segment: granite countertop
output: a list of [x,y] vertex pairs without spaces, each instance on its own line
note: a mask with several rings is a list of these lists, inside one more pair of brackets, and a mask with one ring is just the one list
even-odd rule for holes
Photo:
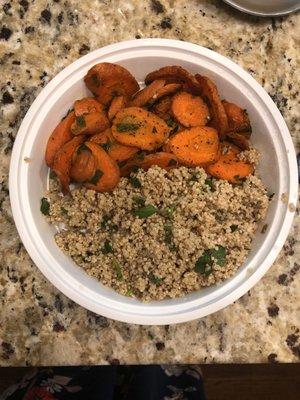
[[274,265],[260,282],[242,298],[227,308],[203,319],[178,325],[151,327],[132,325],[113,321],[89,312],[71,301],[55,289],[43,276],[32,262],[21,243],[14,225],[8,197],[8,170],[12,146],[20,124],[31,103],[44,86],[62,69],[76,59],[90,51],[110,43],[132,38],[155,37],[173,38],[193,42],[210,48],[232,59],[248,71],[269,93],[285,118],[296,146],[299,152],[299,82],[296,78],[296,67],[300,60],[297,50],[300,34],[300,14],[274,19],[261,19],[241,14],[220,1],[185,0],[91,0],[87,1],[71,0],[3,0],[0,11],[0,90],[1,113],[0,122],[0,322],[0,365],[7,366],[36,365],[60,365],[126,363],[222,363],[294,362],[300,359],[300,276],[299,212],[284,247]]

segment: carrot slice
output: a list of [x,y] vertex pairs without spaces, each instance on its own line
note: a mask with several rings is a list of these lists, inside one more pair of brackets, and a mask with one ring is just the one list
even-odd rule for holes
[[179,91],[182,87],[182,84],[178,83],[169,83],[157,91],[157,92],[153,97],[153,101],[150,103],[153,103],[162,98],[166,96],[170,96],[174,94]]
[[147,86],[138,92],[134,97],[131,103],[132,106],[141,107],[150,102],[158,91],[158,90],[163,88],[165,84],[165,80],[161,79],[159,79],[152,82]]
[[104,62],[94,65],[88,72],[84,79],[85,83],[89,90],[97,96],[99,101],[103,104],[108,105],[115,96],[122,95],[128,98],[131,98],[133,94],[139,90],[139,86],[136,80],[127,69],[119,65]]
[[118,96],[114,97],[110,105],[108,112],[108,117],[110,121],[111,121],[120,110],[126,107],[127,101],[125,97],[126,96]]
[[75,113],[72,111],[59,123],[53,131],[48,140],[46,148],[45,156],[46,164],[51,168],[53,164],[54,159],[57,152],[65,143],[71,140],[73,136],[71,132],[71,127],[75,119]]
[[72,165],[70,175],[73,180],[77,182],[84,182],[90,180],[94,176],[95,170],[95,161],[93,156],[90,150],[87,146],[83,144],[77,149],[73,155],[72,161]]
[[251,132],[251,126],[249,118],[246,110],[243,109],[237,105],[223,100],[222,103],[226,112],[228,120],[228,131],[231,132]]
[[116,115],[112,129],[112,134],[117,141],[125,145],[137,147],[146,150],[153,150],[160,147],[164,142],[168,136],[170,129],[166,123],[166,122],[161,119],[154,114],[141,108],[135,107],[129,107],[122,110]]
[[171,106],[172,104],[172,97],[168,96],[161,98],[158,102],[154,104],[152,108],[152,112],[156,114],[159,117],[165,120],[165,121],[169,120],[172,116]]
[[238,147],[228,142],[223,142],[221,149],[221,155],[218,161],[206,167],[207,172],[211,175],[219,179],[227,180],[232,183],[241,183],[242,179],[253,173],[254,167],[250,164],[244,161],[238,159],[238,155],[241,151]]
[[208,127],[194,127],[188,130],[184,130],[171,137],[167,143],[167,148],[184,164],[192,166],[204,166],[217,160],[220,156],[219,151],[220,146],[219,143],[218,133],[214,128]]
[[228,132],[226,135],[227,140],[233,143],[243,150],[249,150],[250,147],[248,138],[243,135],[245,134],[234,132]]
[[95,98],[91,97],[85,97],[85,98],[75,101],[74,106],[75,116],[79,116],[96,112],[100,113],[104,112],[104,108],[103,104],[99,103]]
[[101,145],[109,143],[111,143],[114,139],[111,133],[111,128],[107,128],[107,129],[97,134],[92,135],[89,139],[89,141]]
[[72,158],[75,151],[76,151],[80,144],[84,142],[86,136],[80,135],[81,136],[74,137],[68,142],[64,144],[56,154],[54,160],[52,168],[56,174],[61,183],[63,195],[69,193],[70,173],[71,168],[72,164]]
[[103,131],[109,127],[110,125],[109,121],[104,112],[101,113],[97,112],[92,112],[92,113],[81,115],[76,117],[74,122],[71,127],[71,130],[74,135],[87,134],[92,135],[99,132]]
[[172,106],[172,111],[177,120],[183,125],[187,127],[200,126],[204,126],[210,119],[208,107],[200,97],[191,95],[190,93],[184,92],[180,92],[173,97]]
[[228,130],[228,121],[226,112],[219,95],[216,85],[207,77],[196,74],[195,76],[200,86],[201,90],[200,94],[203,99],[207,104],[209,108],[210,114],[212,119],[210,125],[214,127],[218,132],[223,137]]
[[186,70],[179,66],[167,66],[159,69],[150,73],[146,76],[145,81],[146,85],[157,79],[164,79],[168,83],[178,83],[182,84],[183,89],[193,94],[200,95],[200,86],[196,78]]
[[179,162],[176,156],[173,154],[165,152],[158,152],[156,153],[149,154],[142,157],[139,155],[137,155],[132,159],[127,162],[121,169],[121,176],[128,176],[132,170],[133,170],[137,167],[146,170],[155,165],[167,170],[174,168],[179,166]]
[[92,189],[98,192],[109,192],[113,190],[118,183],[120,178],[120,171],[117,163],[97,144],[89,141],[84,144],[90,149],[95,160],[95,171],[94,175],[89,182],[84,184],[87,188]]

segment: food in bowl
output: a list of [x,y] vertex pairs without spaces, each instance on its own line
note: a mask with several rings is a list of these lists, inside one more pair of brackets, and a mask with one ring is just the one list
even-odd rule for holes
[[[54,237],[59,247],[90,275],[124,295],[133,296],[145,301],[179,297],[203,287],[218,283],[233,275],[246,259],[258,224],[265,217],[269,202],[267,191],[255,170],[260,155],[250,144],[251,126],[247,113],[237,105],[220,99],[216,85],[209,78],[191,74],[179,66],[167,66],[148,74],[145,79],[146,87],[140,90],[137,82],[127,70],[115,64],[102,63],[90,68],[84,80],[94,96],[75,101],[74,106],[49,137],[45,157],[47,165],[51,168],[50,190],[42,200],[41,210],[58,229]],[[70,183],[76,183],[71,190]]]

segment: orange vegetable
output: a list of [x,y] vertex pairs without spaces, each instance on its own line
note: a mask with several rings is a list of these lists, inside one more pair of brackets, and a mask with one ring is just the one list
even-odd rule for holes
[[187,127],[200,126],[204,126],[210,119],[208,107],[200,97],[191,95],[190,93],[184,92],[180,92],[173,97],[172,106],[172,111],[177,120],[183,125]]
[[238,147],[228,142],[222,142],[221,155],[218,161],[206,167],[207,172],[211,175],[219,179],[223,179],[228,181],[232,183],[240,183],[242,179],[253,173],[254,167],[250,164],[244,161],[238,159],[238,155],[241,151]]
[[233,143],[243,150],[248,150],[250,147],[248,138],[247,137],[246,138],[244,134],[235,132],[228,132],[226,135],[227,140]]
[[88,72],[84,79],[85,83],[89,90],[97,96],[99,101],[103,104],[108,105],[114,97],[121,95],[130,98],[140,89],[138,83],[128,70],[121,66],[114,64],[105,62],[94,65]]
[[188,130],[184,130],[170,137],[167,143],[167,149],[171,152],[176,155],[179,160],[186,165],[195,166],[204,166],[217,160],[220,155],[220,145],[217,131],[213,128],[209,127],[193,127]]
[[141,107],[150,102],[154,97],[158,91],[158,90],[163,88],[165,84],[165,80],[161,79],[159,79],[152,82],[147,86],[138,92],[134,97],[131,103],[132,106]]
[[228,131],[231,132],[251,132],[251,127],[249,118],[246,110],[245,110],[233,103],[228,102],[224,100],[223,99],[222,103],[225,109],[226,115],[227,113],[228,123]]
[[173,154],[165,152],[158,152],[156,153],[149,154],[142,157],[140,154],[136,155],[133,159],[129,160],[121,169],[121,176],[128,176],[132,170],[136,167],[146,170],[155,165],[156,165],[164,169],[168,170],[172,168],[178,167],[179,163],[177,157]]
[[137,147],[146,150],[153,150],[160,147],[164,142],[168,136],[170,129],[166,123],[166,122],[161,119],[154,114],[138,107],[129,107],[122,110],[116,115],[112,129],[112,134],[117,141],[125,145]]
[[86,114],[94,113],[95,112],[102,113],[104,112],[104,108],[103,104],[99,103],[95,98],[91,97],[85,97],[85,98],[75,101],[74,106],[75,116],[80,116]]
[[182,87],[183,86],[179,83],[169,83],[157,91],[156,93],[153,97],[153,101],[151,102],[155,102],[161,98],[165,97],[166,96],[170,96],[174,94],[179,91]]
[[183,90],[187,91],[194,94],[200,94],[200,86],[198,82],[195,77],[183,68],[179,66],[167,66],[159,69],[150,73],[146,76],[145,81],[146,85],[157,79],[164,79],[168,83],[178,83],[182,84]]
[[111,133],[111,128],[107,128],[107,129],[97,134],[92,135],[89,139],[90,142],[92,142],[96,143],[100,145],[112,142],[114,139]]
[[109,192],[113,190],[118,183],[120,178],[120,172],[119,168],[117,164],[105,151],[102,147],[95,143],[87,141],[85,144],[91,151],[95,161],[95,172],[93,177],[85,185],[88,189],[92,189],[98,192]]
[[219,95],[216,85],[207,77],[196,74],[195,76],[200,86],[201,90],[200,94],[203,99],[207,104],[209,108],[211,119],[210,125],[214,127],[218,132],[223,137],[228,130],[228,121],[226,112]]
[[110,105],[108,112],[108,117],[110,121],[111,121],[120,110],[126,107],[127,102],[125,96],[121,95],[122,96],[118,96],[114,97]]
[[51,168],[53,164],[54,159],[57,152],[65,143],[72,139],[73,136],[71,132],[71,126],[75,119],[75,113],[72,111],[56,126],[48,140],[46,148],[45,156],[46,164]]
[[80,144],[84,142],[85,136],[81,135],[72,138],[69,142],[65,143],[56,154],[54,160],[52,168],[55,173],[60,181],[62,187],[62,191],[65,195],[69,192],[70,172],[72,164],[72,160],[74,152],[76,151]]
[[113,142],[112,142],[108,148],[107,152],[110,157],[118,163],[129,159],[135,155],[139,150],[137,147],[132,147],[121,144],[115,141]]
[[109,121],[104,112],[101,113],[97,112],[91,112],[93,113],[77,116],[74,122],[71,127],[71,130],[74,135],[87,134],[92,135],[98,133],[107,129],[110,125]]
[[165,121],[169,120],[172,116],[171,106],[172,104],[172,97],[168,96],[164,96],[166,97],[161,98],[158,102],[154,104],[152,108],[152,112],[156,114],[159,117],[165,120]]
[[72,160],[72,165],[70,173],[72,180],[79,182],[84,182],[90,180],[94,176],[95,170],[95,161],[93,156],[90,150],[87,146],[83,144],[77,149],[73,155]]

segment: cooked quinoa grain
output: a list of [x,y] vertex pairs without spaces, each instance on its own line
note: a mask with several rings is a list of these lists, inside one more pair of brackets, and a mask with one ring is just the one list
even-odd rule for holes
[[[83,188],[72,190],[72,196],[61,197],[56,181],[52,181],[52,187],[48,197],[50,201],[50,214],[46,218],[59,228],[55,236],[56,244],[90,275],[124,295],[133,296],[145,301],[179,297],[203,287],[218,283],[234,274],[247,257],[258,222],[265,217],[269,202],[266,190],[259,178],[251,175],[240,185],[232,185],[226,181],[209,178],[202,168],[191,168],[181,167],[168,172],[158,167],[153,167],[147,171],[140,170],[129,178],[123,178],[112,193],[99,193]],[[139,181],[140,185],[132,185],[132,176]]]

